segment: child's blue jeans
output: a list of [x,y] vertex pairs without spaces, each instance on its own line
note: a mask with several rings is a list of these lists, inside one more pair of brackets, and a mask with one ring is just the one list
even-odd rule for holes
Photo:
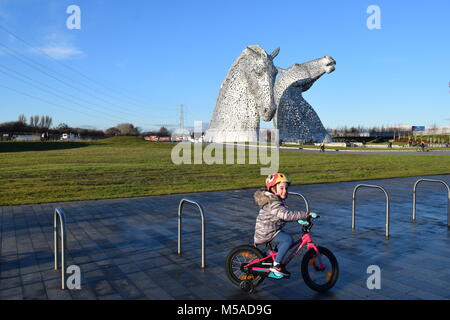
[[282,231],[271,241],[277,245],[278,251],[277,255],[275,259],[275,263],[282,263],[283,259],[292,243],[293,243],[293,239],[292,236]]

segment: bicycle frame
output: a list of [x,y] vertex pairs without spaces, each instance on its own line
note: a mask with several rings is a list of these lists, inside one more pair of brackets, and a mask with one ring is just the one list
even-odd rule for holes
[[[288,251],[297,246],[296,250],[292,251],[286,260],[285,265],[288,265],[293,258],[295,256],[299,253],[302,248],[306,246],[307,251],[312,249],[316,252],[316,256],[319,261],[319,266],[315,265],[316,268],[320,269],[324,269],[325,267],[320,257],[319,251],[316,245],[312,241],[312,239],[309,233],[304,233],[302,237],[297,241],[291,245]],[[270,250],[269,255],[263,258],[259,259],[252,260],[252,261],[243,267],[246,268],[251,267],[250,271],[260,272],[265,273],[270,273],[270,268],[265,268],[261,265],[254,267],[250,266],[261,263],[265,260],[272,258],[274,261],[277,254],[277,252]]]
[[297,249],[290,254],[285,260],[285,264],[288,265],[291,260],[292,260],[294,256],[298,254],[302,248],[306,246],[306,252],[312,249],[316,252],[316,257],[318,257],[319,261],[319,268],[324,268],[324,266],[320,258],[320,254],[318,249],[316,245],[312,242],[312,239],[309,233],[306,233],[295,243],[289,248],[290,251],[293,247],[297,246]]

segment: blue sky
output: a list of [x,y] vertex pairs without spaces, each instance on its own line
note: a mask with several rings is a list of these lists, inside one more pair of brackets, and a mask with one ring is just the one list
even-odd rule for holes
[[[229,67],[247,45],[258,44],[269,52],[278,47],[282,48],[274,63],[283,68],[330,54],[337,62],[336,71],[321,78],[304,96],[315,109],[326,127],[361,125],[366,126],[405,124],[420,125],[450,125],[450,119],[450,45],[449,0],[417,1],[382,1],[378,0],[340,1],[252,1],[180,1],[46,0],[0,0],[0,25],[32,46],[27,45],[4,30],[0,28],[0,122],[15,120],[20,115],[47,114],[52,116],[54,125],[63,122],[73,126],[91,126],[103,130],[122,122],[131,122],[145,129],[152,129],[161,125],[177,126],[179,105],[184,104],[185,126],[193,126],[194,120],[209,121],[214,108],[216,96]],[[67,7],[74,4],[81,8],[81,30],[70,30],[66,27]],[[377,4],[381,10],[381,30],[369,30],[366,25],[368,5]],[[43,69],[57,80],[35,69]],[[262,123],[262,127],[270,127],[272,123]]]

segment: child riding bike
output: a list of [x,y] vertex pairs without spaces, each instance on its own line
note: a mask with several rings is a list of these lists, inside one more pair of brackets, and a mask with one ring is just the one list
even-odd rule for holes
[[314,217],[316,213],[308,213],[300,211],[289,211],[284,201],[288,195],[288,186],[291,184],[289,179],[284,173],[275,173],[268,176],[265,181],[266,187],[255,192],[254,197],[255,202],[259,205],[260,210],[256,220],[254,239],[254,246],[271,242],[277,245],[278,251],[272,267],[269,269],[277,276],[282,276],[289,277],[290,273],[283,263],[283,259],[294,240],[292,236],[282,230],[286,222],[306,219],[310,216]]

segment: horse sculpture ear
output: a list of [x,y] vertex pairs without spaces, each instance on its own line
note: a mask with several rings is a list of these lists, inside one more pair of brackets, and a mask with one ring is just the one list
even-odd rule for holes
[[270,55],[272,58],[273,59],[278,55],[280,51],[280,47],[279,47],[275,49]]
[[261,53],[254,49],[250,46],[245,47],[253,54],[258,57],[262,54]]

